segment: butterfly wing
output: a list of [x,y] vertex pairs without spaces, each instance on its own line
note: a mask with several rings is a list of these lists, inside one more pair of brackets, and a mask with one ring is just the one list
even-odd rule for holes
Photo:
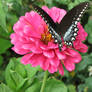
[[[76,36],[78,31],[77,24],[80,20],[80,19],[89,5],[89,3],[87,2],[82,2],[84,3],[80,3],[80,4],[76,6],[67,13],[64,17],[61,22],[58,26],[57,34],[58,33],[60,33],[63,38],[66,43],[67,41],[67,45],[72,45],[71,44],[71,42],[75,40],[75,36]],[[69,43],[70,41],[70,44]]]
[[49,28],[49,31],[52,36],[52,38],[53,38],[55,43],[58,43],[59,49],[61,52],[62,43],[61,36],[60,35],[56,33],[57,27],[56,23],[54,23],[54,22],[50,16],[42,9],[38,6],[37,5],[33,5],[33,7],[37,12],[43,19],[45,21]]
[[52,27],[54,30],[56,27],[56,25],[50,16],[42,9],[38,6],[33,4],[32,7],[33,5],[33,7],[37,12],[43,19],[47,25]]

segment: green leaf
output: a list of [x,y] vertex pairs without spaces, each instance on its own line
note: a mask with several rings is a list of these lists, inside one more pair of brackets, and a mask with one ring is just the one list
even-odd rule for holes
[[76,65],[76,67],[75,72],[84,70],[88,65],[92,64],[92,53],[84,56],[82,56],[82,61]]
[[27,80],[28,79],[23,79],[17,72],[11,71],[11,76],[14,81],[16,85],[16,91],[20,90],[20,89],[24,84]]
[[36,81],[35,82],[35,83],[24,92],[40,92],[41,84],[38,80]]
[[21,5],[22,5],[22,0],[15,0]]
[[48,5],[50,7],[54,6],[53,5],[53,0],[44,0],[47,6]]
[[4,53],[11,45],[10,41],[5,39],[0,38],[0,54]]
[[[39,66],[37,67],[31,67],[31,65],[25,65],[25,69],[27,74],[26,75],[28,79],[28,80],[25,85],[25,89],[26,88],[31,85],[31,84],[34,80],[36,74],[40,67]],[[35,91],[34,90],[34,92],[35,92]]]
[[24,79],[23,77],[26,77],[26,71],[24,67],[16,58],[12,58],[9,63],[6,69],[5,73],[5,77],[6,81],[10,88],[12,88],[14,90],[19,90],[24,84],[27,80],[26,78]]
[[3,70],[1,66],[0,73],[0,82],[1,82],[5,81],[5,73],[4,68]]
[[79,85],[78,86],[78,92],[84,92],[84,89],[87,88],[85,84],[81,84]]
[[7,84],[11,89],[15,90],[16,88],[16,84],[14,80],[12,79],[11,74],[11,70],[15,70],[14,69],[15,66],[13,61],[12,58],[7,66],[6,70],[5,71],[5,79]]
[[76,92],[76,89],[74,85],[68,85],[68,92]]
[[91,45],[92,43],[92,19],[89,18],[88,22],[85,26],[85,29],[88,34],[88,41]]
[[83,70],[87,67],[89,59],[87,55],[82,57],[82,61],[76,65],[76,71],[75,69],[76,72],[79,71]]
[[13,92],[9,87],[2,83],[1,85],[0,83],[0,92]]
[[92,54],[91,52],[88,56],[88,65],[92,64]]
[[[29,64],[28,65],[24,65],[20,63],[21,64],[21,66],[16,66],[16,70],[21,72],[20,73],[24,71],[26,72],[26,76],[31,79],[37,73],[37,71],[39,71],[40,67],[38,66],[37,67],[31,67],[31,65]],[[19,58],[17,59],[17,62],[20,62],[21,61],[21,58]],[[23,70],[23,65],[25,70]],[[20,70],[19,70],[19,68],[17,68],[17,67],[20,67]],[[22,71],[20,71],[22,69]]]
[[85,81],[87,83],[85,83],[88,89],[88,92],[92,92],[92,77],[88,77]]
[[51,80],[48,80],[46,84],[45,91],[43,92],[67,92],[67,88],[64,83],[58,80],[54,79],[49,79]]
[[9,25],[13,25],[12,26],[18,21],[18,17],[13,13],[8,13],[7,16],[7,21],[9,21]]
[[[69,10],[73,8],[77,5],[81,3],[87,1],[91,1],[89,0],[70,0],[70,4],[67,0],[68,4],[67,2],[68,8]],[[71,1],[72,1],[72,2],[71,3]],[[74,2],[73,3],[73,1],[74,1]]]
[[72,0],[53,0],[61,4],[69,4],[71,1]]
[[3,63],[3,58],[0,54],[0,67]]
[[34,68],[29,65],[24,65],[20,63],[20,59],[22,58],[15,59],[17,58],[12,58],[9,63],[6,69],[5,77],[6,81],[10,88],[14,89],[12,90],[17,90],[17,91],[21,89],[24,89],[30,86],[33,81],[34,76],[39,69],[39,67],[36,67]]
[[8,3],[11,3],[16,2],[20,4],[21,6],[22,4],[22,0],[7,0]]
[[[45,87],[44,92],[67,92],[67,88],[64,83],[58,80],[54,79],[49,79],[46,83]],[[40,92],[41,87],[41,83],[39,81],[35,81],[32,86],[28,88],[25,92]]]
[[6,11],[4,9],[5,6],[3,4],[1,0],[0,1],[0,24],[3,29],[7,32],[6,25]]
[[31,67],[31,65],[26,65],[25,68],[26,69],[28,78],[32,78],[37,72],[40,68],[39,66],[37,67]]
[[87,85],[90,87],[92,87],[92,77],[89,77],[85,80],[86,84]]
[[24,65],[20,63],[20,59],[21,58],[15,60],[16,64],[17,62],[15,69],[16,72],[19,73],[24,79],[27,75],[27,73]]

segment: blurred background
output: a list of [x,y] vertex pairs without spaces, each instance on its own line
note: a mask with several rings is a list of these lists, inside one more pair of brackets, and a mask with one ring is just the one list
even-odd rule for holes
[[[91,4],[91,0],[0,0],[0,92],[39,92],[44,74],[43,70],[42,70],[38,67],[34,68],[29,65],[27,65],[25,66],[20,63],[21,56],[12,51],[11,48],[13,46],[10,42],[10,35],[13,31],[13,26],[19,18],[19,17],[24,15],[26,11],[31,11],[31,10],[28,6],[34,3],[40,6],[41,7],[44,5],[48,6],[50,8],[54,6],[61,8],[62,8],[68,11],[78,4],[85,1],[90,1]],[[76,68],[75,71],[69,72],[65,70],[65,72],[64,76],[61,76],[58,72],[53,74],[49,74],[49,79],[50,79],[47,83],[47,85],[45,89],[45,92],[92,92],[92,5],[84,15],[81,21],[81,23],[85,30],[88,34],[88,36],[85,42],[84,42],[88,47],[88,52],[84,54],[79,53],[82,55],[82,61],[78,64],[76,64]]]

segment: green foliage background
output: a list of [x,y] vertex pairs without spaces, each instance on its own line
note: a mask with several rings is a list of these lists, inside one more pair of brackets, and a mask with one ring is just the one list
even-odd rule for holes
[[[24,65],[20,63],[20,58],[22,57],[18,55],[11,50],[12,45],[10,42],[10,35],[13,31],[13,26],[21,15],[22,17],[27,11],[31,11],[28,6],[34,3],[40,6],[45,5],[49,7],[49,8],[55,6],[61,8],[62,8],[68,11],[69,10],[81,2],[87,1],[91,1],[89,2],[92,3],[91,0],[0,0],[0,92],[40,92],[42,81],[44,75],[44,71],[39,68],[41,67],[38,67],[34,68],[29,65],[24,66]],[[49,74],[49,77],[46,83],[46,86],[44,92],[92,92],[92,76],[89,76],[88,66],[92,66],[92,4],[90,8],[86,13],[85,13],[81,21],[81,23],[88,34],[88,36],[85,42],[84,42],[88,47],[89,48],[87,53],[83,54],[81,54],[83,59],[82,60],[79,64],[76,65],[76,67],[75,71],[69,72],[65,70],[65,72],[64,76],[61,76],[58,72],[53,74]]]

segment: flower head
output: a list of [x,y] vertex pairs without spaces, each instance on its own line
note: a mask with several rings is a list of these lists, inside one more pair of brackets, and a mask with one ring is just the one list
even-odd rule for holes
[[[54,43],[50,33],[47,31],[49,31],[48,27],[41,17],[40,15],[33,11],[25,13],[25,16],[21,16],[18,22],[13,26],[14,33],[12,33],[10,37],[11,37],[11,43],[15,45],[14,46],[12,49],[17,53],[21,55],[24,55],[21,60],[22,63],[26,65],[26,64],[30,64],[34,67],[38,66],[39,65],[43,70],[47,70],[51,73],[57,72],[59,69],[59,72],[62,76],[64,73],[63,66],[62,66],[63,64],[68,71],[73,71],[75,68],[75,63],[79,63],[81,60],[81,56],[76,50],[80,51],[81,52],[86,52],[88,48],[87,47],[86,45],[81,42],[86,39],[87,34],[84,30],[80,23],[78,23],[78,29],[79,27],[78,36],[77,35],[76,39],[73,44],[75,49],[68,47],[65,45],[63,45],[61,53],[59,50],[58,45]],[[53,6],[50,10],[48,7],[44,6],[41,8],[48,13],[51,18],[52,18],[55,23],[60,23],[60,22],[66,13],[66,11],[65,10],[54,7]]]

